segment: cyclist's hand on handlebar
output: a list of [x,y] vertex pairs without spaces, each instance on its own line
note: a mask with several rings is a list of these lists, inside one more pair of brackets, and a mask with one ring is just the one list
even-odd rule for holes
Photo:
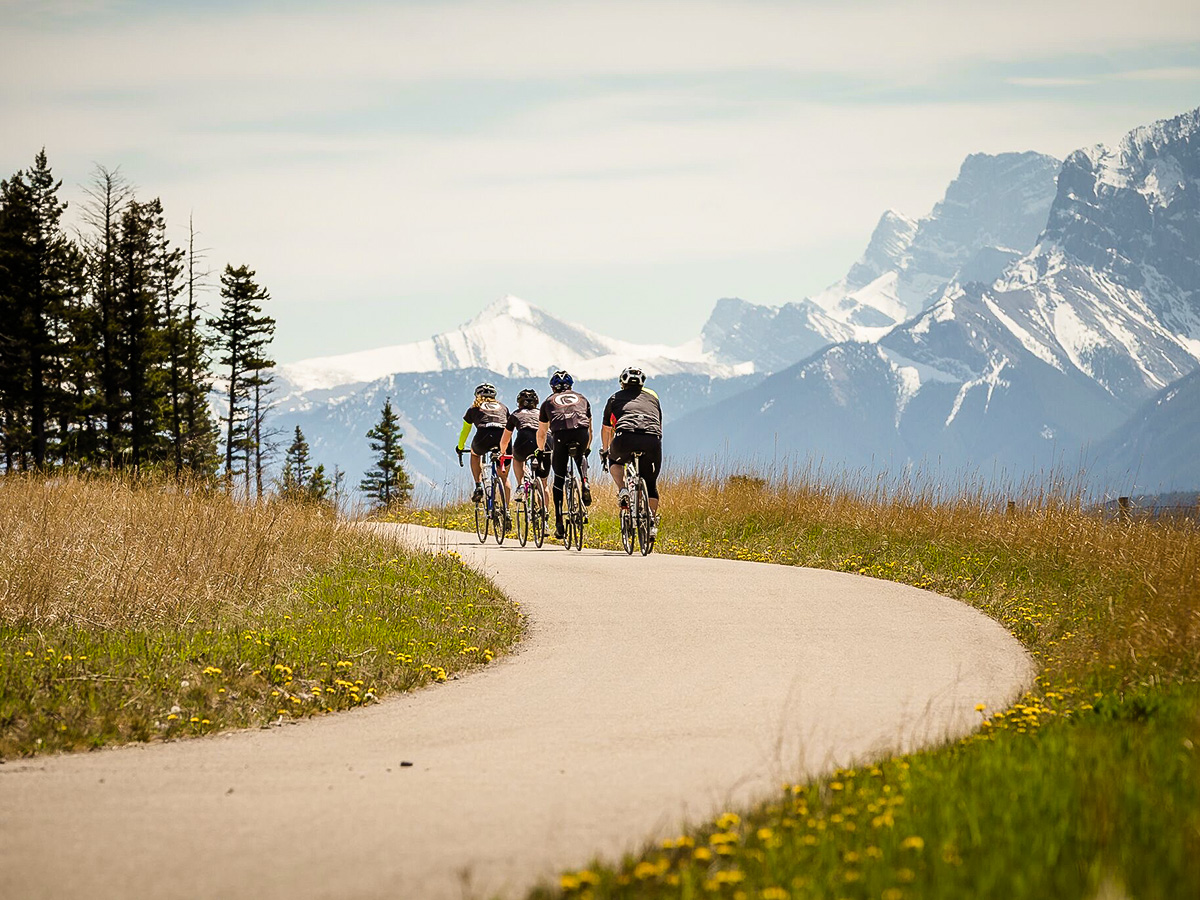
[[463,467],[463,456],[464,452],[465,452],[463,448],[456,447],[455,451],[458,457],[458,460],[460,467]]
[[609,455],[607,450],[601,449],[599,453],[599,457],[602,465],[604,468],[608,468],[608,461]]

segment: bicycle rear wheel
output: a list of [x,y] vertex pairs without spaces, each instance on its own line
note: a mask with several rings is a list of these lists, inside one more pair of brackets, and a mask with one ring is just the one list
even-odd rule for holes
[[628,555],[632,555],[635,546],[636,536],[632,511],[630,507],[620,508],[620,531],[622,547]]
[[527,489],[525,498],[523,503],[517,506],[515,521],[518,539],[520,546],[525,547],[529,536],[530,506],[529,492]]
[[564,548],[570,550],[575,540],[575,527],[576,523],[575,508],[578,501],[574,476],[570,475],[567,479],[564,489],[564,527],[565,533]]
[[485,542],[488,533],[489,521],[490,516],[486,508],[486,500],[475,503],[475,526],[478,539],[481,543]]
[[492,520],[494,537],[497,545],[503,545],[506,534],[507,506],[503,484],[493,483],[493,513]]
[[542,548],[546,535],[546,509],[541,496],[540,486],[535,483],[527,493],[526,502],[526,508],[530,518],[530,527],[532,527],[534,544],[538,548]]
[[639,479],[636,488],[636,515],[638,538],[641,553],[644,557],[651,552],[654,540],[650,532],[651,525],[653,521],[653,514],[649,507],[649,500],[647,486],[644,479]]
[[575,529],[575,549],[581,551],[583,548],[584,528],[586,519],[586,513],[585,508],[582,502],[582,493],[579,479],[577,475],[574,480],[575,482],[575,507],[574,511]]

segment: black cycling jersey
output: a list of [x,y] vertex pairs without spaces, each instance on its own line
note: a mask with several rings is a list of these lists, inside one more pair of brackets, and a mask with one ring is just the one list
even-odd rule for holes
[[591,426],[591,408],[587,399],[575,391],[568,390],[551,394],[542,404],[540,410],[540,422],[548,423],[550,432],[558,432],[563,430]]
[[472,405],[463,416],[463,421],[473,425],[479,428],[489,426],[498,426],[503,427],[507,422],[509,415],[509,410],[505,405],[497,400],[485,400],[478,405]]
[[623,388],[611,396],[607,402],[603,416],[603,425],[615,428],[618,433],[625,432],[641,433],[662,436],[662,415],[659,399],[655,391],[645,388]]
[[520,429],[533,429],[535,432],[538,428],[540,418],[538,409],[521,408],[511,412],[508,417],[506,427],[514,433]]

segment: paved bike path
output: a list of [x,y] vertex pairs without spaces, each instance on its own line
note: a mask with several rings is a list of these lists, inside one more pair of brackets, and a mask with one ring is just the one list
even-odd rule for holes
[[781,782],[891,749],[906,749],[962,734],[979,724],[976,702],[1002,708],[1031,682],[1034,667],[1018,643],[1002,627],[962,604],[914,588],[847,574],[753,563],[659,555],[629,558],[620,553],[480,546],[473,535],[386,525],[418,544],[453,548],[496,581],[530,615],[529,635],[516,652],[469,676],[363,709],[276,729],[0,765],[0,895],[18,897],[444,898],[518,896],[539,880],[600,855],[610,858],[736,804],[772,795]]

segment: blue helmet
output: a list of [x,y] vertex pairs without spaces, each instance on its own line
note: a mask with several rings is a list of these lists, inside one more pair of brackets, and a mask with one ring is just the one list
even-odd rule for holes
[[564,370],[558,370],[552,376],[549,382],[550,386],[554,392],[559,392],[569,390],[573,384],[573,379],[571,375]]

